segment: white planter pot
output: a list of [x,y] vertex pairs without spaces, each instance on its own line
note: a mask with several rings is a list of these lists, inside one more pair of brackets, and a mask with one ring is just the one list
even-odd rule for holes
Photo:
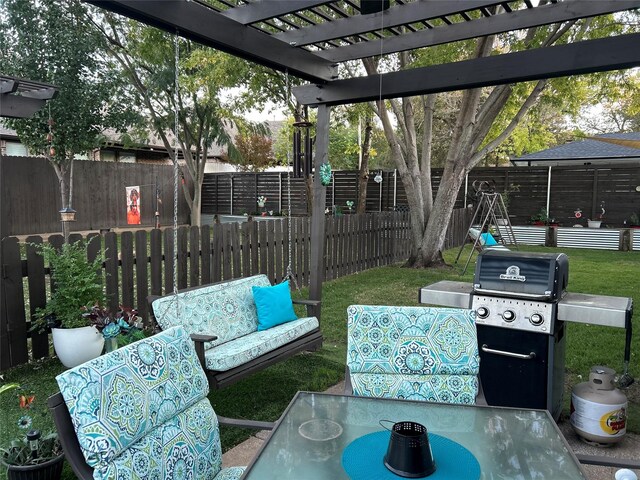
[[600,228],[602,222],[600,221],[588,220],[588,227],[591,228]]
[[97,357],[101,354],[104,346],[104,338],[100,332],[93,326],[67,329],[53,328],[52,333],[54,347],[56,354],[63,365],[69,368],[77,366],[87,361]]

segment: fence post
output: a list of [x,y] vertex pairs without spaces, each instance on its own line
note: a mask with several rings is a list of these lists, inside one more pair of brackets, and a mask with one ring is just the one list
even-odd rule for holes
[[280,172],[278,172],[279,195],[279,199],[278,203],[279,207],[279,212],[282,213],[282,173]]
[[620,232],[620,241],[619,250],[624,251],[632,251],[631,229],[621,229]]
[[397,201],[397,169],[394,169],[394,175],[393,173],[394,179],[393,198],[393,211],[397,210],[396,209]]
[[591,210],[590,219],[597,219],[597,215],[596,210],[597,206],[598,186],[598,174],[599,170],[596,168],[594,168],[593,188],[592,197],[592,206]]
[[546,204],[546,209],[547,215],[549,215],[550,209],[550,205],[551,185],[551,176],[552,166],[549,166],[548,169],[547,189]]
[[234,188],[234,183],[233,181],[234,177],[232,174],[230,177],[230,215],[233,215],[233,208]]
[[546,228],[545,241],[545,246],[550,247],[556,247],[557,245],[557,227],[551,226],[547,226]]

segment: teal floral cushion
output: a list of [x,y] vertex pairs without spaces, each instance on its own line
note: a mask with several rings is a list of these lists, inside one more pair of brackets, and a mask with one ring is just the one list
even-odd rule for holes
[[446,396],[456,403],[465,403],[469,392],[474,399],[477,392],[477,376],[479,372],[479,358],[474,313],[470,310],[443,308],[352,305],[348,309],[348,333],[347,364],[351,373],[352,383],[360,382],[353,390],[373,395],[400,398],[416,397],[427,400]]
[[163,330],[176,326],[183,326],[189,334],[208,334],[218,336],[217,340],[206,344],[205,349],[215,346],[256,331],[258,326],[257,313],[252,291],[252,286],[271,286],[266,274],[254,276],[206,286],[190,291],[178,293],[177,296],[169,295],[156,299],[152,304],[154,315],[158,323]]
[[478,389],[478,383],[477,376],[467,375],[411,375],[364,373],[351,373],[353,395],[386,398],[457,404],[474,404]]
[[292,341],[301,336],[319,327],[317,317],[306,317],[272,327],[267,330],[255,332],[205,351],[206,369],[217,371],[225,371],[247,362]]
[[221,468],[221,450],[217,418],[208,400],[202,400],[168,420],[131,445],[112,461],[99,469],[94,470],[94,478],[139,480],[154,479],[181,479],[206,480],[212,478]]
[[[60,374],[56,378],[72,419],[80,446],[88,464],[94,467],[99,479],[110,468],[119,468],[109,465],[140,440],[142,445],[153,445],[153,456],[146,459],[151,469],[153,462],[166,463],[164,446],[170,444],[171,436],[176,437],[188,427],[181,416],[192,406],[198,404],[198,416],[204,416],[206,408],[199,403],[208,393],[209,385],[197,358],[193,344],[187,332],[182,327],[176,327],[121,348]],[[209,431],[204,424],[198,424],[198,428],[205,427],[202,433],[206,438],[206,442],[212,442],[217,432]],[[151,434],[155,435],[160,432],[165,432],[161,442],[144,438]],[[193,419],[192,415],[186,414],[188,419]],[[136,461],[142,462],[140,454]],[[213,415],[212,409],[207,415]],[[163,430],[155,431],[162,426]]]
[[230,467],[222,469],[215,477],[214,480],[238,480],[243,474],[246,467]]

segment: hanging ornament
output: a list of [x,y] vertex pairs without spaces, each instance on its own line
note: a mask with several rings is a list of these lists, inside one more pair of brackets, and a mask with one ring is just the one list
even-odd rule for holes
[[324,186],[328,186],[331,182],[332,171],[331,170],[331,165],[327,162],[320,165],[320,176],[321,184]]
[[582,216],[582,212],[580,208],[577,208],[574,212],[574,214],[575,218],[580,219]]
[[383,180],[382,173],[381,171],[377,173],[374,178],[374,182],[378,184],[382,183]]

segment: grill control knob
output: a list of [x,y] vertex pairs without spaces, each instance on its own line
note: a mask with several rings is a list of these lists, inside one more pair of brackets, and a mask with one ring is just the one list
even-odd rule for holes
[[511,322],[515,320],[516,316],[514,312],[511,310],[505,310],[502,315],[503,319],[507,322]]
[[533,325],[537,326],[541,325],[544,321],[544,319],[542,315],[537,313],[535,313],[530,316],[530,323]]
[[489,315],[489,309],[485,307],[479,307],[476,311],[476,313],[478,317],[483,319],[488,317]]

